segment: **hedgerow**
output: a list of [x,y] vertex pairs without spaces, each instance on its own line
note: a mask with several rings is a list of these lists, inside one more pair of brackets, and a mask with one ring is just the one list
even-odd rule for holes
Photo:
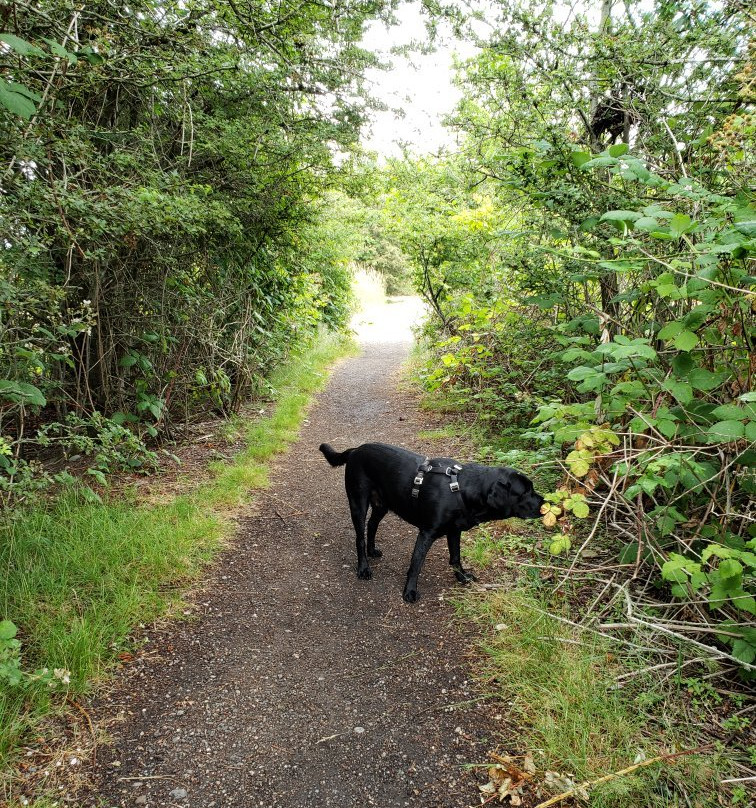
[[269,369],[321,324],[340,328],[348,307],[350,246],[330,224],[326,192],[340,181],[334,155],[348,151],[359,133],[364,106],[360,72],[376,59],[357,45],[366,22],[389,11],[380,0],[337,5],[239,6],[207,0],[159,3],[143,0],[122,8],[101,1],[82,6],[62,0],[32,4],[9,2],[0,13],[0,235],[0,485],[5,493],[30,491],[47,479],[38,461],[78,454],[77,440],[120,437],[129,450],[94,469],[147,465],[151,459],[139,442],[172,434],[173,426],[200,411],[234,412],[249,393],[262,387]]

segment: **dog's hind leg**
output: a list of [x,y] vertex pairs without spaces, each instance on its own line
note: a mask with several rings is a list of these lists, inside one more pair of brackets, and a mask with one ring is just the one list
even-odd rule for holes
[[348,498],[351,514],[356,536],[356,548],[358,560],[357,569],[358,579],[370,579],[372,575],[367,558],[366,549],[365,526],[368,508],[368,492],[359,489],[348,492]]
[[447,534],[447,540],[449,552],[449,562],[453,569],[457,580],[461,583],[466,584],[477,580],[476,576],[471,572],[463,568],[461,563],[460,550],[461,531],[455,531]]
[[427,531],[421,530],[416,540],[408,573],[403,593],[403,599],[407,602],[416,602],[419,597],[417,590],[417,580],[421,569],[428,551],[436,537],[431,533]]
[[378,526],[381,521],[388,512],[388,508],[382,505],[373,504],[367,526],[367,555],[371,558],[380,558],[382,554],[381,550],[375,547],[375,539]]

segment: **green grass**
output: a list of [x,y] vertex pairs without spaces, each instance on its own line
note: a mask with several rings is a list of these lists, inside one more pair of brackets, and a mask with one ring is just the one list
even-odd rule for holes
[[418,431],[417,436],[418,440],[441,440],[458,437],[463,433],[458,424],[449,424],[435,429]]
[[[642,754],[646,759],[695,745],[681,732],[678,738],[670,730],[682,709],[649,676],[638,676],[625,688],[616,688],[617,675],[644,664],[641,659],[618,657],[618,646],[589,631],[578,630],[546,614],[544,605],[522,588],[482,595],[462,595],[456,602],[459,613],[478,624],[485,661],[481,674],[501,699],[518,731],[507,752],[517,755],[530,751],[540,772],[553,771],[570,776],[576,783],[593,780],[632,765]],[[661,808],[690,805],[701,807],[719,805],[715,796],[716,756],[681,757],[674,763],[659,763],[632,774],[613,779],[591,790],[591,808]]]
[[[228,516],[229,508],[244,503],[268,482],[268,462],[295,439],[312,394],[326,383],[328,365],[351,349],[342,337],[324,336],[272,375],[271,382],[278,395],[272,415],[242,425],[248,446],[230,462],[211,464],[212,478],[190,493],[166,504],[144,506],[129,491],[120,502],[93,503],[75,491],[49,502],[15,513],[0,525],[0,619],[9,619],[18,626],[24,670],[64,668],[71,674],[68,696],[83,694],[115,663],[118,653],[130,645],[129,636],[134,627],[176,610],[181,601],[181,589],[200,576],[203,568],[233,529]],[[61,709],[64,695],[32,680],[24,687],[8,687],[0,680],[0,767],[11,762],[24,735],[51,711]]]

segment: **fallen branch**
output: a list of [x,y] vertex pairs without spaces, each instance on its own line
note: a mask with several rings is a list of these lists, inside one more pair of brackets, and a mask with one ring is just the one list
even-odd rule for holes
[[629,774],[637,770],[651,765],[680,757],[699,753],[712,747],[714,743],[708,743],[693,749],[662,755],[646,760],[591,781],[586,781],[569,790],[538,804],[534,808],[548,808],[559,803],[568,798],[576,795],[581,791],[586,790],[604,782]]

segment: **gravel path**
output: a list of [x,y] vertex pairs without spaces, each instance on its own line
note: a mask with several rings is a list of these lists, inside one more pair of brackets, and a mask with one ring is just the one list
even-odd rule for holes
[[374,579],[362,582],[356,578],[353,533],[343,487],[343,469],[331,469],[316,449],[323,440],[341,449],[375,439],[439,453],[438,447],[421,446],[415,434],[424,424],[413,400],[397,390],[398,371],[410,348],[409,324],[417,314],[416,302],[403,301],[367,314],[359,330],[363,351],[359,357],[342,361],[314,407],[298,441],[276,466],[271,489],[257,497],[256,512],[240,518],[238,538],[212,571],[211,580],[194,604],[192,621],[168,626],[151,636],[151,652],[133,663],[102,709],[122,716],[113,729],[114,747],[100,751],[97,773],[98,793],[86,805],[299,808],[394,808],[462,808],[479,804],[476,778],[460,764],[484,760],[497,725],[481,701],[477,699],[464,656],[468,643],[454,624],[444,593],[455,587],[443,541],[433,548],[420,578],[422,601],[406,605],[400,596],[415,534],[412,528],[389,515],[377,533],[384,558],[373,562]]

